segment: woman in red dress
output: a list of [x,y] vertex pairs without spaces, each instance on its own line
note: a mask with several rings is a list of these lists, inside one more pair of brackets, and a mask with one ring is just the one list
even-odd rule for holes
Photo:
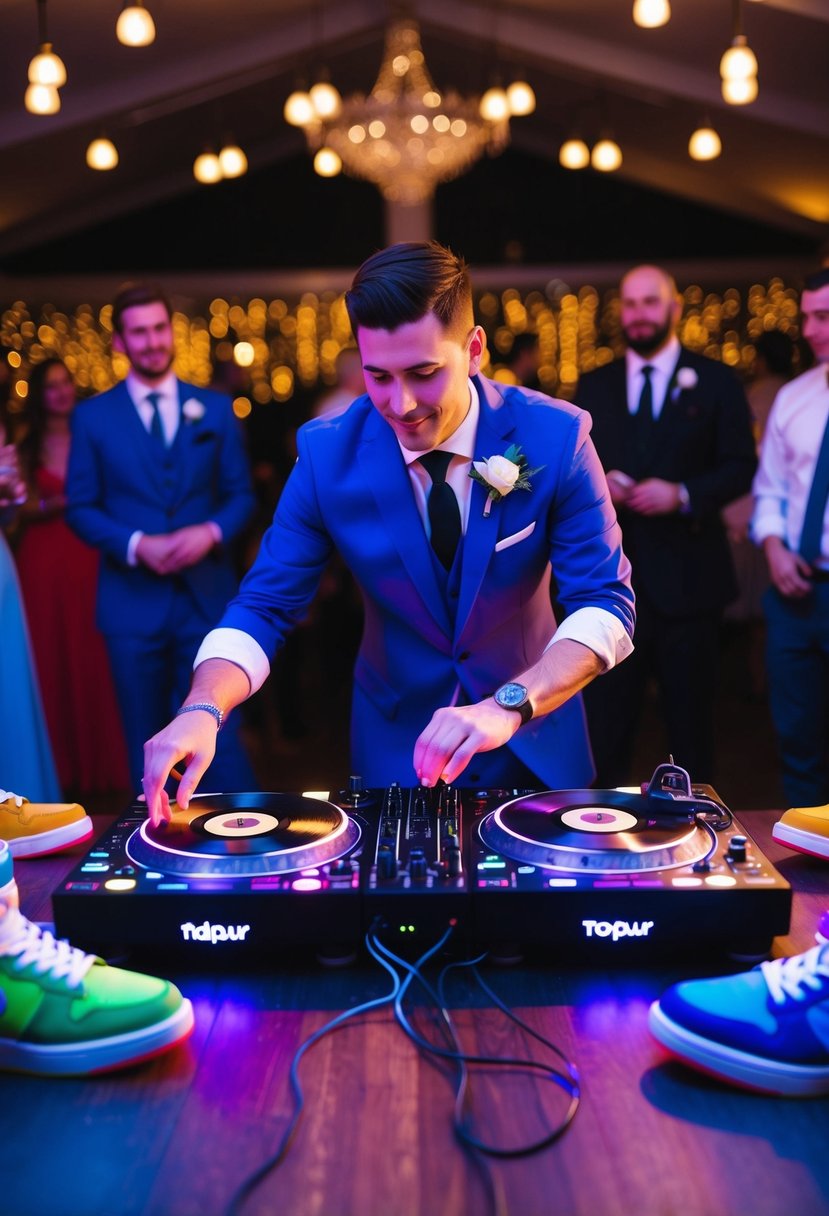
[[74,795],[129,789],[129,780],[124,739],[104,642],[94,623],[99,554],[79,540],[64,522],[65,482],[71,436],[70,421],[77,400],[74,384],[65,364],[52,357],[32,368],[27,399],[29,428],[19,447],[21,464],[31,492],[21,512],[21,535],[16,555],[47,722],[61,786]]

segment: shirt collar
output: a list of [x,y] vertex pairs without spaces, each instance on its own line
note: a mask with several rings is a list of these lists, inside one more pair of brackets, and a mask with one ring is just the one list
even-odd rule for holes
[[667,380],[671,377],[681,352],[681,346],[676,335],[672,335],[666,345],[657,352],[645,358],[628,347],[626,354],[628,373],[633,376],[641,372],[644,366],[648,365],[653,367],[663,374]]
[[158,393],[162,399],[178,401],[178,383],[175,375],[171,370],[164,379],[152,387],[148,386],[138,379],[131,369],[127,375],[125,383],[129,395],[135,405],[145,403],[150,393]]
[[[480,408],[478,395],[475,385],[469,379],[470,406],[464,420],[454,432],[432,450],[444,450],[471,460],[474,455]],[[403,446],[398,439],[401,453],[408,467],[426,453],[419,451],[413,451]]]

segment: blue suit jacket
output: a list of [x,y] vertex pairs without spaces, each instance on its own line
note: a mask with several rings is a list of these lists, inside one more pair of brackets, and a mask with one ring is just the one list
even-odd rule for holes
[[126,558],[129,539],[137,529],[150,534],[168,533],[184,526],[213,520],[220,526],[225,543],[235,537],[249,518],[254,502],[241,432],[226,396],[178,381],[180,405],[193,397],[205,407],[199,420],[181,419],[173,446],[164,458],[142,423],[123,383],[75,408],[67,483],[67,521],[80,538],[102,551],[97,602],[97,623],[104,634],[148,636],[163,630],[173,594],[182,579],[207,619],[216,622],[238,583],[225,544],[177,576],[160,576],[143,566],[129,567]]
[[[436,708],[451,703],[458,684],[469,702],[481,699],[536,661],[556,629],[550,601],[551,563],[564,611],[595,604],[613,613],[633,632],[633,598],[617,525],[598,458],[589,439],[590,417],[569,404],[476,378],[481,407],[474,459],[501,454],[514,442],[521,445],[530,467],[545,466],[533,476],[531,492],[513,491],[484,515],[486,489],[473,483],[456,611],[450,612],[395,434],[365,396],[358,399],[343,416],[309,422],[298,432],[298,458],[257,559],[220,624],[249,632],[270,655],[303,614],[333,548],[337,548],[362,588],[366,625],[355,669],[352,714],[352,763],[370,785],[412,784],[414,743]],[[519,729],[509,747],[550,786],[585,785],[592,779],[593,769],[580,698],[574,697],[559,710]],[[526,530],[523,540],[495,546]]]

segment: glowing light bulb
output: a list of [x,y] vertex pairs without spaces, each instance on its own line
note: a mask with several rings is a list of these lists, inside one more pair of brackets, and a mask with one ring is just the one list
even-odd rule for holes
[[309,92],[309,98],[318,117],[325,120],[334,118],[338,116],[342,107],[342,99],[336,88],[328,82],[321,81],[312,86]]
[[316,121],[317,115],[311,97],[307,92],[300,90],[295,90],[286,100],[283,110],[284,119],[291,125],[299,127],[305,127]]
[[103,171],[114,169],[119,161],[118,151],[112,141],[107,138],[102,137],[92,141],[89,145],[86,152],[86,162],[89,167],[96,170]]
[[33,83],[28,85],[24,98],[24,103],[26,108],[30,113],[38,115],[49,115],[57,113],[60,109],[61,103],[58,89],[53,86]]
[[498,122],[507,119],[510,113],[510,107],[506,91],[499,87],[492,87],[485,92],[481,98],[479,105],[479,110],[481,117],[490,122]]
[[153,18],[141,3],[127,5],[119,15],[116,25],[116,36],[123,45],[131,47],[143,47],[152,44],[156,36],[156,30]]
[[594,169],[603,172],[613,172],[622,165],[622,153],[620,147],[612,139],[601,139],[594,147],[591,154],[591,163]]
[[202,184],[214,184],[222,179],[222,170],[218,156],[211,152],[205,152],[196,158],[193,167],[194,178]]
[[748,77],[744,79],[732,80],[723,80],[721,85],[722,95],[726,102],[733,105],[740,105],[749,104],[755,100],[758,95],[758,83],[756,77]]
[[218,158],[222,175],[226,178],[234,178],[244,175],[248,168],[248,160],[243,150],[238,145],[226,145],[219,151]]
[[317,174],[323,177],[332,177],[338,175],[342,169],[342,162],[340,157],[337,152],[328,147],[323,147],[317,151],[313,162],[314,168]]
[[665,24],[670,20],[671,12],[669,0],[635,0],[633,7],[633,19],[636,25],[642,28],[657,28]]
[[694,131],[690,138],[688,148],[689,154],[693,159],[701,161],[713,160],[721,154],[722,148],[720,137],[714,129],[709,127],[700,127]]
[[29,64],[28,73],[28,79],[30,83],[60,88],[66,83],[67,75],[64,63],[52,49],[52,44],[47,42],[40,45],[38,54],[33,57]]
[[720,74],[723,81],[743,80],[756,76],[758,71],[758,65],[756,57],[748,45],[745,35],[740,34],[734,37],[732,44],[724,53],[720,62]]
[[506,91],[510,113],[515,116],[525,116],[531,114],[536,109],[536,99],[534,91],[528,83],[523,81],[515,81],[509,85]]
[[563,167],[573,170],[584,169],[590,162],[590,151],[587,145],[582,139],[573,138],[564,142],[559,151],[559,162]]

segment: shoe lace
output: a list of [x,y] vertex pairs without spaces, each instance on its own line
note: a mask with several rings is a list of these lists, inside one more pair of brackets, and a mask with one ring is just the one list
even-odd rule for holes
[[13,801],[19,809],[27,799],[25,797],[18,795],[11,791],[0,789],[0,803]]
[[796,1001],[806,998],[808,994],[806,988],[818,992],[829,978],[829,950],[822,959],[823,946],[818,945],[803,954],[791,957],[763,962],[760,966],[772,999],[776,1005],[783,1005],[788,997]]
[[11,930],[11,937],[3,945],[3,953],[17,957],[16,968],[20,970],[32,964],[37,974],[44,975],[48,973],[55,979],[66,979],[70,988],[78,987],[95,960],[95,956],[88,954],[64,940],[56,939],[51,932],[28,920],[18,912]]

